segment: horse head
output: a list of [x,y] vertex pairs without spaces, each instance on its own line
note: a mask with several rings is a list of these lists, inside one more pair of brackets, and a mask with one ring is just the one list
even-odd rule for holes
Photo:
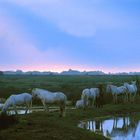
[[106,93],[111,93],[111,85],[108,84],[106,88]]
[[32,94],[32,98],[33,98],[37,97],[36,88],[33,88],[31,94]]
[[133,85],[136,85],[136,81],[131,81],[132,86]]
[[123,85],[126,87],[129,86],[129,85],[126,81]]

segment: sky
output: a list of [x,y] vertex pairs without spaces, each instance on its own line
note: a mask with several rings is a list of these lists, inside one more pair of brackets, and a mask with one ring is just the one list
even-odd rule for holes
[[60,71],[71,69],[83,71],[93,71],[100,70],[106,72],[129,72],[140,71],[140,0],[0,0],[0,70],[4,71],[7,70],[19,70],[28,71],[32,70],[62,72]]

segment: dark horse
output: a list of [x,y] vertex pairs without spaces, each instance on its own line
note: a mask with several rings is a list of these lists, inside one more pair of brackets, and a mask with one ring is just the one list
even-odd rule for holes
[[101,84],[98,86],[99,90],[99,97],[96,97],[95,106],[98,108],[102,108],[103,106],[103,98],[104,94],[103,89],[103,85]]

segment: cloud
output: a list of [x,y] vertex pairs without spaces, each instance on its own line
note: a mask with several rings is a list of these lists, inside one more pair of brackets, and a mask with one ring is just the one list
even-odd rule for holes
[[24,28],[15,21],[9,17],[7,13],[3,10],[0,10],[0,51],[1,49],[0,54],[1,57],[0,62],[0,68],[3,69],[21,69],[25,70],[32,69],[38,70],[49,69],[55,70],[56,69],[62,69],[60,68],[58,68],[58,63],[62,68],[62,64],[64,64],[66,60],[70,59],[68,57],[67,59],[67,54],[65,53],[64,46],[50,47],[52,46],[46,47],[49,48],[44,51],[45,50],[39,50],[37,45],[35,44],[33,40],[26,35],[26,30],[24,33]]
[[[26,64],[39,62],[39,61],[43,59],[41,52],[39,52],[31,40],[27,39],[24,32],[22,31],[21,27],[12,20],[3,12],[5,11],[0,11],[1,15],[0,13],[1,20],[0,18],[0,39],[2,43],[3,41],[3,45],[0,45],[1,52],[0,53],[3,58],[0,59],[7,62],[8,63],[12,63],[10,64],[17,62],[17,64],[24,63],[22,64],[26,63]],[[1,54],[4,52],[5,52],[5,54]],[[3,63],[2,61],[0,62]]]
[[[46,20],[48,20],[58,27],[58,28],[64,32],[77,37],[91,37],[95,35],[97,30],[99,29],[106,28],[118,28],[125,25],[125,20],[122,20],[124,19],[119,17],[122,15],[117,13],[119,12],[112,10],[113,11],[107,10],[102,6],[98,5],[103,2],[95,0],[91,2],[92,1],[87,2],[78,0],[77,1],[73,0],[39,0],[41,1],[35,0],[20,0],[22,1],[16,0],[5,0],[10,3],[11,2],[23,7],[28,10],[39,16],[40,16]],[[91,7],[90,3],[91,4],[93,5]]]

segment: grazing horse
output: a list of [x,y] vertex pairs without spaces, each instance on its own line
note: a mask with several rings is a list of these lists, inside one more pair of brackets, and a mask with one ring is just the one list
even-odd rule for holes
[[32,95],[31,95],[28,93],[20,93],[22,94],[12,95],[6,100],[4,106],[3,104],[2,113],[6,113],[7,109],[11,106],[13,106],[14,110],[15,110],[15,114],[19,114],[17,112],[16,105],[20,105],[25,104],[26,105],[26,109],[25,114],[27,114],[27,112],[32,105]]
[[84,89],[82,92],[81,98],[84,102],[84,110],[87,106],[91,106],[91,108],[94,104],[96,97],[100,96],[99,95],[99,89],[97,88],[91,88],[89,89]]
[[113,97],[113,102],[116,103],[118,102],[118,95],[123,94],[124,96],[124,103],[126,99],[127,102],[128,100],[128,95],[127,88],[124,86],[116,87],[118,86],[111,85],[107,85],[106,91],[107,93],[111,93]]
[[78,109],[83,108],[84,108],[84,100],[80,99],[81,100],[77,100],[76,103],[75,107]]
[[137,91],[136,81],[131,81],[131,84],[125,83],[124,82],[124,86],[127,88],[128,94],[129,92],[130,101],[134,102]]
[[35,88],[32,90],[32,96],[35,97],[39,98],[41,101],[44,107],[45,112],[47,108],[48,112],[49,111],[47,106],[48,104],[57,103],[59,105],[60,109],[60,116],[65,116],[65,110],[67,98],[65,94],[61,92],[51,92],[47,90],[43,89]]

